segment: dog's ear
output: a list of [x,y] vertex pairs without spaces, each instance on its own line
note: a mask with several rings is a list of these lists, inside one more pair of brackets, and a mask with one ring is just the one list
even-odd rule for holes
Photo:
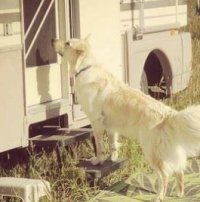
[[88,34],[84,39],[85,42],[88,43],[89,43],[89,42],[91,38],[91,34]]
[[89,43],[84,40],[81,40],[83,41],[79,41],[81,42],[77,44],[73,47],[79,55],[85,53],[89,51]]

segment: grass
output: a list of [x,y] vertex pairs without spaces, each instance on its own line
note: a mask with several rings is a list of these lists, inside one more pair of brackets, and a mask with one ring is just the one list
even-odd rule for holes
[[[128,157],[130,164],[131,165],[110,175],[102,180],[98,186],[91,188],[85,178],[84,170],[77,168],[76,164],[80,158],[92,156],[93,152],[91,144],[88,140],[79,146],[74,146],[73,150],[76,155],[72,157],[67,150],[63,150],[63,164],[60,170],[55,151],[48,152],[43,151],[32,153],[28,151],[20,151],[10,152],[10,156],[8,158],[7,154],[2,154],[0,160],[1,165],[0,172],[0,176],[7,176],[24,177],[44,179],[50,181],[52,188],[52,201],[65,202],[87,201],[88,199],[97,194],[99,189],[105,189],[116,182],[126,178],[129,174],[139,170],[142,171],[147,171],[149,168],[143,156],[140,148],[136,142],[123,138],[122,140],[123,144],[120,155],[123,157]],[[195,0],[188,0],[189,14],[189,24],[186,30],[191,32],[192,36],[193,58],[193,73],[188,88],[182,92],[175,95],[171,98],[165,101],[169,105],[177,109],[181,109],[190,104],[196,104],[200,103],[200,31],[200,17],[196,16],[195,11]],[[105,144],[105,150],[107,150],[107,144]]]

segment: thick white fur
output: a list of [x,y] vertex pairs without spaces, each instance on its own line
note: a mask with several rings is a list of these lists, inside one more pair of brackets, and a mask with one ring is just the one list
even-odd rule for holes
[[[75,88],[80,104],[90,119],[94,132],[97,148],[97,156],[93,161],[94,164],[101,163],[103,159],[101,148],[102,136],[105,130],[109,133],[110,139],[111,157],[114,161],[117,158],[118,140],[117,136],[118,134],[137,139],[142,147],[144,154],[150,165],[156,172],[160,181],[160,188],[157,197],[153,200],[158,202],[163,200],[167,189],[168,178],[173,172],[176,175],[177,181],[178,196],[182,196],[184,193],[183,172],[186,166],[186,160],[188,156],[195,155],[200,149],[200,106],[191,106],[179,112],[143,93],[138,90],[129,87],[122,83],[100,66],[96,64],[90,52],[90,48],[87,40],[77,40],[73,39],[66,43],[59,40],[53,40],[54,49],[63,56],[63,63],[68,62],[70,66],[70,71],[73,75],[80,72],[75,80]],[[91,67],[86,70],[79,72],[89,65]]]

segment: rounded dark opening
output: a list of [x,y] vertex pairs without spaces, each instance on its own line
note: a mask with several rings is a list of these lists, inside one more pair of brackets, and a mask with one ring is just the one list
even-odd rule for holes
[[[141,86],[143,91],[148,94],[157,99],[163,99],[169,96],[169,95],[166,82],[166,72],[164,72],[164,68],[162,64],[160,59],[156,53],[156,51],[152,51],[148,56],[144,65],[144,68],[141,81]],[[146,77],[146,82],[145,80]]]
[[158,85],[158,83],[159,83],[162,76],[162,67],[160,62],[158,58],[154,52],[151,52],[147,58],[146,63],[145,61],[144,69],[146,73],[148,82],[148,85],[151,86]]

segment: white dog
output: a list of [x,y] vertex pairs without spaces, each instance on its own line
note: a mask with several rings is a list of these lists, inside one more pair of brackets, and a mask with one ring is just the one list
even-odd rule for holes
[[90,119],[94,132],[97,149],[97,155],[92,164],[102,163],[103,160],[101,148],[102,136],[105,129],[108,132],[111,140],[111,159],[114,160],[117,158],[117,150],[118,146],[117,137],[117,133],[124,136],[136,138],[139,142],[143,150],[144,154],[151,166],[156,172],[160,181],[160,188],[154,201],[158,202],[163,200],[166,193],[169,175],[175,173],[177,181],[178,196],[183,196],[184,192],[183,172],[186,166],[187,156],[195,155],[200,149],[200,106],[191,106],[179,112],[171,108],[147,95],[144,94],[138,90],[133,89],[120,82],[104,69],[95,63],[90,51],[90,47],[87,40],[72,39],[68,42],[64,42],[59,40],[53,40],[53,45],[56,52],[63,56],[63,63],[69,63],[71,75],[75,75],[75,90],[79,101],[83,109]]

